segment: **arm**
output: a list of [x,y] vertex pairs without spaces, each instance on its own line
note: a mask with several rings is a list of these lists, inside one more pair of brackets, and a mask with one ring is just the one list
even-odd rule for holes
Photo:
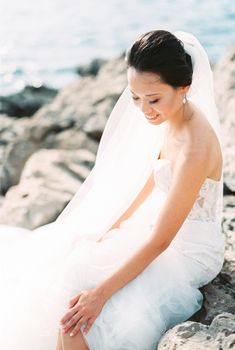
[[104,300],[108,299],[117,291],[140,274],[150,263],[168,247],[182,225],[190,211],[195,201],[199,191],[207,175],[208,169],[208,157],[202,155],[200,157],[191,152],[186,156],[182,156],[177,164],[172,181],[168,196],[161,211],[150,238],[136,251],[132,255],[116,272],[97,286],[99,293],[103,296]]
[[86,321],[85,332],[87,333],[106,302],[112,295],[136,277],[158,256],[168,247],[170,243],[177,233],[192,207],[195,201],[202,184],[205,180],[208,167],[208,157],[203,156],[199,159],[196,151],[196,156],[191,152],[187,157],[183,156],[177,163],[172,180],[170,189],[166,200],[151,235],[138,250],[133,253],[112,275],[93,288],[81,291],[70,300],[70,306],[69,310],[61,320],[61,325],[65,333],[72,327],[74,336]]

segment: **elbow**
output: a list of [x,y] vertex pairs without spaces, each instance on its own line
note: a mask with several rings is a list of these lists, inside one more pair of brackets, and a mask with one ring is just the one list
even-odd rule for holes
[[150,239],[150,243],[149,241],[151,247],[156,255],[158,255],[168,248],[168,247],[170,244],[170,242],[162,241],[164,242],[156,242],[156,239]]

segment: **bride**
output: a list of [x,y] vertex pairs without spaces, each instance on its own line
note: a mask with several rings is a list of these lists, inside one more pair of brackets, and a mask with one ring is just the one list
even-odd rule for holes
[[108,120],[100,142],[95,165],[77,193],[55,221],[32,231],[12,226],[0,225],[0,268],[1,275],[0,308],[0,341],[3,349],[16,350],[155,350],[161,337],[167,329],[189,318],[201,308],[203,298],[199,288],[208,283],[220,272],[224,257],[224,241],[221,230],[223,183],[222,167],[223,163],[219,119],[214,98],[212,73],[205,50],[192,34],[180,31],[174,33],[164,30],[154,30],[140,36],[127,51],[126,56],[128,85],[116,104]]

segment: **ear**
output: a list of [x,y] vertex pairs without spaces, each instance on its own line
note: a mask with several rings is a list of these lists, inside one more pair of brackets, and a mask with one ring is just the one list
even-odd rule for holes
[[190,88],[190,85],[186,85],[188,86],[184,86],[180,87],[181,93],[184,95],[187,93]]
[[183,86],[177,87],[179,93],[182,97],[183,98],[187,93],[190,87],[190,85],[186,85],[188,86]]

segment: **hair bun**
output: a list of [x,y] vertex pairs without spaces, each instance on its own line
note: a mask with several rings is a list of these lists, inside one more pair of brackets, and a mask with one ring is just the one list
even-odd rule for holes
[[190,54],[189,55],[186,51],[185,54],[185,59],[187,63],[191,70],[193,70],[192,60]]
[[126,53],[125,60],[128,67],[134,67],[137,71],[157,73],[163,82],[174,87],[185,86],[192,84],[192,77],[193,73],[191,57],[185,50],[184,43],[171,32],[163,30],[153,30],[141,35],[131,46]]

